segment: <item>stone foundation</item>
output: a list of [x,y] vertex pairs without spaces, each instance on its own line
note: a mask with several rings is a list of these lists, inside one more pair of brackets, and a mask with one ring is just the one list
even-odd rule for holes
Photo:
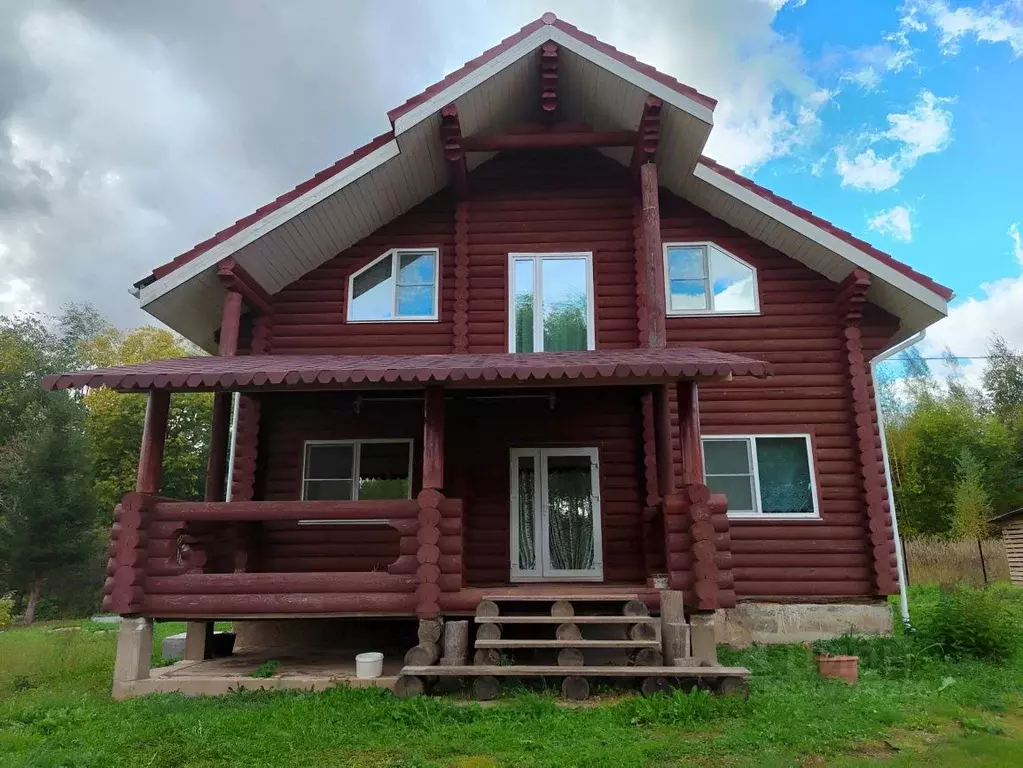
[[719,644],[742,648],[755,644],[779,644],[809,642],[837,637],[844,634],[887,636],[893,632],[893,616],[889,605],[884,601],[857,603],[789,603],[743,602],[732,608],[718,610],[714,633]]

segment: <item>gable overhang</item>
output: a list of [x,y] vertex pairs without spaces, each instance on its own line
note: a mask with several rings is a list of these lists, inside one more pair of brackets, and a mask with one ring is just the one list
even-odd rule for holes
[[872,282],[866,298],[900,319],[900,327],[890,343],[895,344],[917,333],[947,315],[951,291],[842,230],[707,158],[702,158],[678,192],[684,198],[721,220],[789,256],[836,283],[840,283],[856,268],[864,269],[872,276]]
[[[595,131],[636,130],[649,94],[662,99],[662,155],[657,162],[687,174],[696,164],[712,129],[714,101],[548,14],[388,114],[393,129],[320,174],[321,182],[303,185],[170,263],[135,285],[142,308],[207,351],[215,350],[214,333],[219,324],[224,290],[216,276],[216,264],[231,256],[269,294],[275,293],[446,187],[450,179],[440,136],[440,110],[451,103],[457,107],[463,136],[489,136],[534,118],[539,101],[540,47],[549,40],[559,46],[559,119],[590,124]],[[470,170],[493,155],[475,152],[467,157]]]
[[[492,136],[534,118],[539,100],[541,46],[550,41],[559,45],[558,96],[559,120],[591,124],[594,131],[636,131],[648,96],[662,100],[660,147],[656,156],[659,184],[722,220],[838,283],[854,269],[863,268],[874,278],[867,298],[900,319],[895,344],[945,316],[951,292],[874,248],[700,154],[713,127],[713,100],[548,14],[387,114],[393,128],[281,197],[159,268],[135,286],[140,304],[148,312],[207,351],[215,352],[214,333],[219,326],[225,289],[217,276],[217,264],[231,256],[265,292],[272,295],[448,186],[450,178],[441,135],[441,109],[455,105],[463,137]],[[600,150],[622,164],[630,164],[631,148]],[[471,153],[467,157],[469,171],[487,160],[493,153]]]

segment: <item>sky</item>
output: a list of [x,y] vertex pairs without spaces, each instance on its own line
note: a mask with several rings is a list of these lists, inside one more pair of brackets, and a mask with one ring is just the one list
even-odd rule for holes
[[547,10],[719,100],[706,153],[912,265],[957,292],[949,317],[931,328],[924,349],[938,354],[946,345],[962,356],[981,355],[995,330],[1023,349],[1023,152],[1018,137],[1023,115],[1023,0],[968,3],[957,0],[542,0],[349,1],[161,0],[4,0],[5,23],[0,26],[0,313],[55,310],[68,301],[90,301],[123,328],[149,321],[127,289],[151,270],[390,128],[385,113]]

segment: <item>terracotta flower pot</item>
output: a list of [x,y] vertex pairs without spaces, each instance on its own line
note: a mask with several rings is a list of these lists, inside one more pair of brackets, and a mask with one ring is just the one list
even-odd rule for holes
[[858,682],[858,656],[841,655],[837,656],[821,654],[814,657],[821,677],[839,678],[851,682]]

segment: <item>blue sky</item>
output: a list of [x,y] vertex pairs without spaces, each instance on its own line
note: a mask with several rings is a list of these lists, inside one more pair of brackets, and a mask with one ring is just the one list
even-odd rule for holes
[[[781,34],[798,39],[818,83],[832,92],[827,106],[820,111],[820,135],[792,155],[763,164],[754,174],[757,180],[882,248],[956,291],[955,306],[986,297],[983,285],[1020,277],[1022,264],[1009,228],[1023,224],[1023,145],[1020,141],[1023,109],[1023,16],[1020,5],[912,4],[810,2],[796,8],[790,4],[779,12],[774,26]],[[932,331],[933,346],[947,343],[961,355],[983,355],[983,338],[976,328],[958,328],[947,321]],[[920,122],[906,130],[906,139],[918,135],[929,137],[919,158],[902,140],[878,135],[892,132],[891,115],[908,115]],[[878,158],[905,157],[906,170],[869,175],[865,163],[854,164],[857,153],[872,149]],[[1013,307],[988,307],[984,311],[992,328],[1020,342],[1018,321],[997,314]],[[1017,22],[1003,27],[1006,39],[985,40],[1000,20]],[[843,146],[850,165],[840,166]],[[805,173],[808,160],[816,173]]]
[[949,346],[961,355],[981,354],[992,331],[1023,349],[1023,253],[1010,234],[1023,224],[1023,151],[1016,139],[1023,113],[1023,0],[448,0],[444,3],[415,0],[302,0],[302,14],[275,0],[133,0],[5,0],[0,36],[0,312],[56,310],[66,301],[90,301],[123,328],[151,321],[126,289],[152,269],[299,183],[389,128],[386,112],[548,11],[719,100],[707,154],[873,243],[957,291],[951,317],[929,330],[928,352]]

